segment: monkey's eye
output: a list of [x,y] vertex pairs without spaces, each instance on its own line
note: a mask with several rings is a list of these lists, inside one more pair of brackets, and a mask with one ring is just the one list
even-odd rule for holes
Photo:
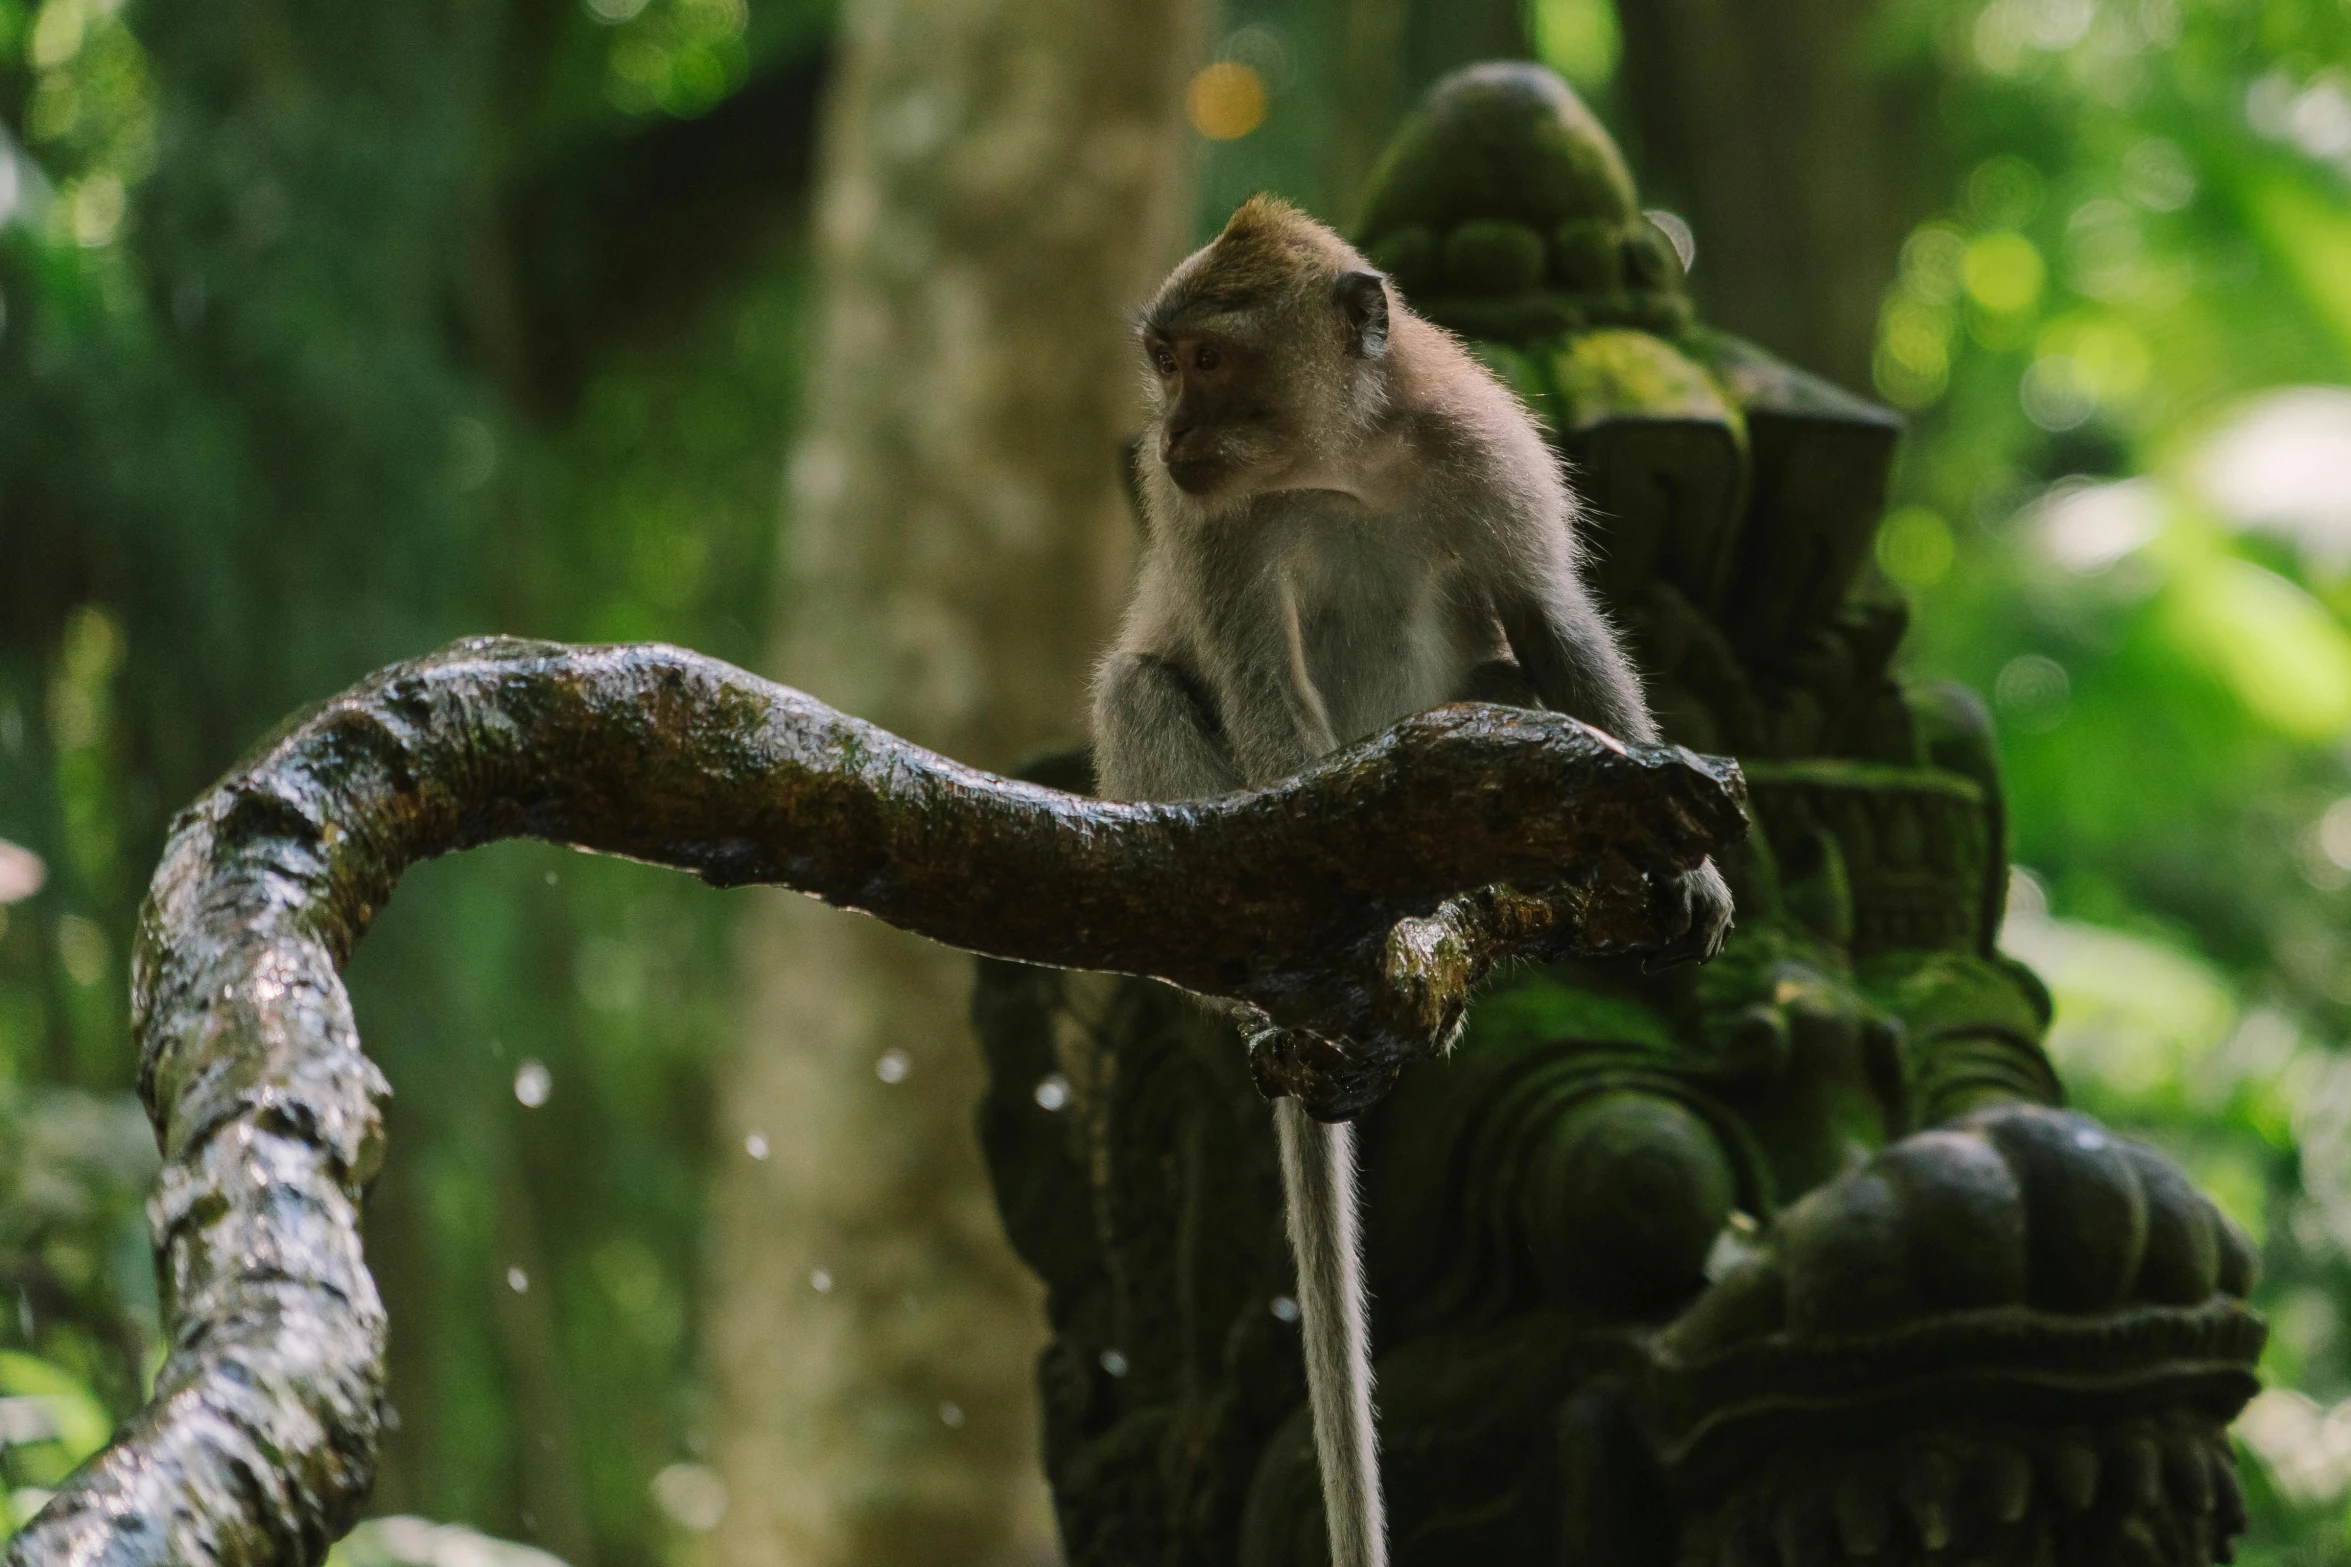
[[1196,368],[1205,371],[1212,371],[1217,368],[1221,360],[1221,356],[1215,348],[1208,346],[1202,346],[1196,350],[1194,360]]
[[1155,368],[1163,376],[1172,376],[1178,371],[1178,363],[1173,353],[1165,349],[1158,349],[1153,352],[1152,357]]

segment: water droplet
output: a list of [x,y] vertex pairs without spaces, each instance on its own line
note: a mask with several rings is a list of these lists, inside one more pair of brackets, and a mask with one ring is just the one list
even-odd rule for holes
[[941,1402],[938,1412],[942,1423],[952,1429],[960,1429],[965,1425],[966,1414],[958,1404],[951,1402]]
[[1047,1076],[1039,1081],[1034,1091],[1035,1102],[1045,1111],[1054,1112],[1063,1108],[1069,1103],[1071,1096],[1071,1085],[1068,1078],[1063,1074],[1057,1072]]
[[1297,1301],[1289,1295],[1284,1294],[1274,1296],[1270,1303],[1271,1314],[1278,1320],[1285,1323],[1295,1323],[1300,1320],[1301,1310]]
[[745,1151],[752,1160],[763,1161],[770,1156],[770,1145],[764,1134],[758,1131],[751,1131],[744,1140]]
[[1106,1373],[1114,1378],[1123,1378],[1131,1367],[1128,1358],[1118,1349],[1105,1349],[1099,1356],[1099,1364]]
[[811,1287],[820,1294],[830,1293],[834,1286],[834,1277],[824,1268],[815,1268],[809,1275]]
[[507,1270],[506,1281],[510,1290],[518,1294],[527,1292],[529,1285],[529,1279],[525,1270],[517,1265]]
[[911,1069],[911,1060],[903,1050],[892,1049],[881,1056],[875,1064],[876,1075],[883,1083],[894,1085],[905,1080]]
[[514,1093],[518,1102],[526,1108],[535,1109],[545,1105],[551,1094],[553,1078],[551,1070],[542,1062],[534,1058],[526,1058],[519,1067],[514,1077]]
[[551,870],[545,873],[545,884],[551,887],[558,885],[558,874]]

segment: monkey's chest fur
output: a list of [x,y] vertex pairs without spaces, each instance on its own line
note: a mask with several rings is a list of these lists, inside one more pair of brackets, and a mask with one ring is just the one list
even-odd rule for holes
[[1327,721],[1329,744],[1343,745],[1376,733],[1404,717],[1459,697],[1473,669],[1507,652],[1493,610],[1457,556],[1424,518],[1378,513],[1335,495],[1326,503],[1289,499],[1278,517],[1238,529],[1221,542],[1231,554],[1210,577],[1240,586],[1222,603],[1201,605],[1212,632],[1199,660],[1238,763],[1250,783],[1269,782],[1293,773],[1322,748],[1321,725]]

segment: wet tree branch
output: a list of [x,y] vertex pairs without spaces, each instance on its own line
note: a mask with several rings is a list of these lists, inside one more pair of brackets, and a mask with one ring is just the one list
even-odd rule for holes
[[953,945],[1013,960],[1151,975],[1256,1007],[1282,1027],[1326,1038],[1353,1069],[1378,1068],[1440,1048],[1482,972],[1514,955],[1633,949],[1658,939],[1651,888],[1744,830],[1736,768],[1668,747],[1626,747],[1559,715],[1463,705],[1414,718],[1275,789],[1182,805],[1115,805],[1005,780],[952,763],[789,690],[680,649],[475,641],[387,670],[291,721],[176,822],[138,929],[132,987],[145,1097],[167,1161],[151,1204],[172,1350],[150,1403],[10,1544],[7,1564],[314,1563],[353,1519],[372,1479],[383,1397],[384,1313],[361,1254],[358,1204],[381,1158],[383,1077],[364,1055],[338,971],[408,864],[507,837],[536,837],[683,868],[716,885],[781,884]]

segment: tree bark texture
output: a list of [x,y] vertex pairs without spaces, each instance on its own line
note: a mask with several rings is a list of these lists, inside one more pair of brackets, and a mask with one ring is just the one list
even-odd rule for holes
[[[484,638],[379,674],[294,720],[178,819],[141,914],[132,983],[141,1086],[166,1162],[150,1207],[170,1350],[149,1403],[9,1542],[5,1567],[304,1566],[350,1527],[371,1486],[385,1414],[385,1313],[360,1251],[359,1206],[384,1157],[384,1077],[363,1052],[340,970],[409,865],[424,858],[522,835],[674,866],[720,885],[775,882],[943,940],[1025,962],[1153,973],[1266,1007],[1276,1022],[1319,1029],[1351,1015],[1409,1015],[1429,996],[1456,1013],[1480,969],[1521,951],[1522,927],[1486,917],[1474,891],[1501,874],[1542,878],[1573,935],[1643,937],[1631,892],[1741,832],[1737,769],[1666,747],[1625,748],[1566,718],[1463,706],[1416,718],[1274,790],[1172,807],[1107,804],[980,774],[712,659],[661,646],[582,649]],[[1384,1048],[1426,1055],[1439,1040],[1393,1036]],[[1454,951],[1413,933],[1440,924]]]
[[[1133,534],[1119,465],[1140,387],[1124,320],[1189,239],[1192,156],[1182,93],[1206,46],[1208,0],[1109,6],[1080,0],[848,0],[819,173],[820,346],[790,477],[789,567],[775,667],[785,679],[953,757],[998,768],[1082,734],[1085,681],[1124,592]],[[773,1158],[731,1157],[718,1184],[709,1344],[716,1375],[716,1458],[734,1499],[717,1539],[727,1567],[1031,1563],[1056,1555],[1034,1419],[1033,1361],[1043,1341],[1040,1291],[1004,1243],[971,1124],[984,1076],[968,1023],[968,959],[796,899],[774,898],[747,923],[742,1045],[719,1079],[722,1147],[764,1138]]]
[[1866,393],[1879,304],[1911,225],[1931,209],[1945,182],[1926,174],[1932,83],[1885,72],[1870,62],[1871,33],[1886,9],[1872,0],[1641,0],[1618,7],[1625,43],[1624,76],[1635,165],[1646,200],[1682,212],[1697,237],[1697,261],[1689,279],[1703,318]]

